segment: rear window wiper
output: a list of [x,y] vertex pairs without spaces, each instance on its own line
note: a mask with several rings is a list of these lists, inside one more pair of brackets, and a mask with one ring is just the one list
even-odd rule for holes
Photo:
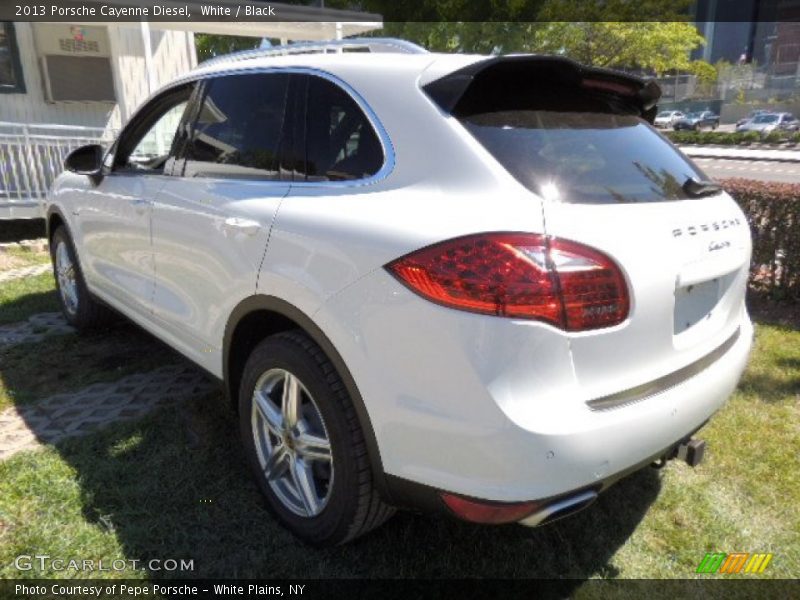
[[722,190],[721,185],[709,180],[699,180],[693,177],[689,177],[682,186],[683,191],[690,197],[694,198],[717,194]]

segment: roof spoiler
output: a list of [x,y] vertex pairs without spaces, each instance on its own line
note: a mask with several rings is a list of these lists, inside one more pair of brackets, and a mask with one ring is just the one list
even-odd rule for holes
[[635,108],[643,118],[652,122],[655,116],[657,103],[661,96],[661,87],[652,79],[645,79],[608,69],[584,66],[573,60],[559,56],[537,55],[506,55],[491,58],[473,63],[422,86],[424,91],[446,112],[452,113],[468,89],[479,76],[493,74],[505,71],[511,76],[518,77],[525,72],[545,68],[558,71],[559,79],[615,98]]

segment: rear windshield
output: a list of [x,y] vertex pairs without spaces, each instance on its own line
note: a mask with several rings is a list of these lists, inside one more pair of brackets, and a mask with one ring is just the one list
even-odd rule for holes
[[598,112],[558,112],[550,110],[510,110],[464,115],[460,120],[469,131],[511,174],[527,187],[548,199],[562,202],[599,204],[658,202],[690,198],[682,188],[689,178],[705,180],[706,176],[674,149],[670,143],[639,117]]

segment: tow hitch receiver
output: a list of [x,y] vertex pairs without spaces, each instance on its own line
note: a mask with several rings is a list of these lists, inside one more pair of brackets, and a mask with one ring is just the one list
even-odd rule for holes
[[695,467],[703,461],[706,444],[704,440],[700,439],[691,439],[682,443],[677,447],[676,454],[676,458],[685,462],[691,467]]
[[663,455],[657,460],[650,465],[656,469],[661,469],[666,465],[669,460],[676,459],[682,460],[691,467],[695,467],[703,461],[706,444],[704,440],[691,438],[684,441],[673,447],[672,451]]

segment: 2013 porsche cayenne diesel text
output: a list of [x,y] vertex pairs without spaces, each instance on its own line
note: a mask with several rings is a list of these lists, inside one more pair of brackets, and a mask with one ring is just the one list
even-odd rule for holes
[[397,507],[448,512],[473,522],[541,524],[578,510],[627,472],[676,454],[697,463],[703,446],[689,439],[718,409],[736,386],[751,347],[752,326],[743,303],[751,246],[746,220],[737,205],[649,124],[657,112],[658,86],[626,75],[584,67],[561,57],[437,55],[393,40],[347,41],[338,47],[372,52],[313,52],[307,45],[217,58],[167,86],[144,104],[108,151],[92,145],[71,153],[48,198],[49,235],[64,314],[78,329],[99,325],[113,307],[223,381],[239,415],[246,454],[270,509],[295,535],[315,544],[342,543],[382,523]]

